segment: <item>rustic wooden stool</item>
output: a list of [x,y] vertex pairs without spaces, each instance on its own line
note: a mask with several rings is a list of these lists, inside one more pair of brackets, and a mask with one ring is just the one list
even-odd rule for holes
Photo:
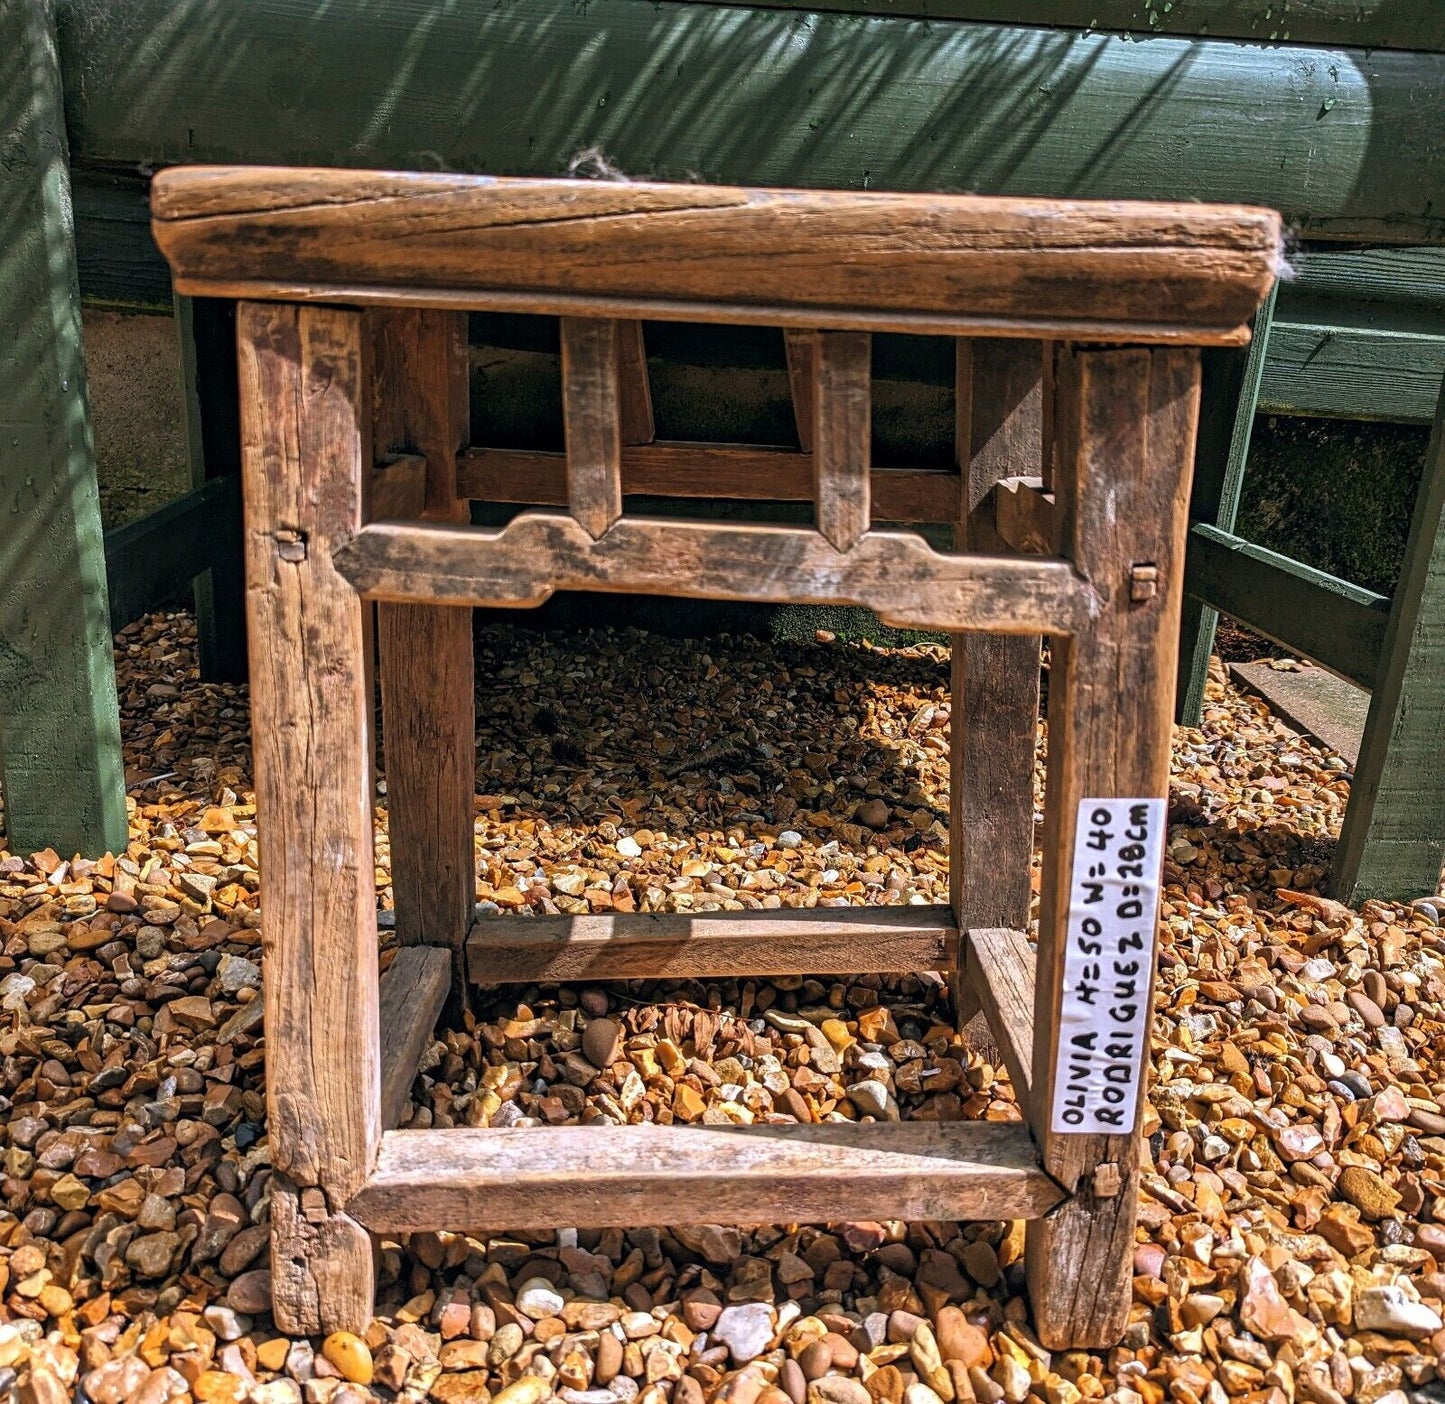
[[[168,170],[154,184],[155,233],[182,293],[238,298],[256,786],[265,872],[266,1006],[275,1318],[290,1332],[365,1328],[373,1306],[373,1235],[424,1230],[873,1219],[1030,1219],[1026,1271],[1040,1337],[1053,1348],[1115,1341],[1127,1317],[1188,485],[1197,414],[1200,346],[1238,343],[1273,278],[1281,230],[1273,213],[1243,208],[780,191],[307,170]],[[956,633],[952,906],[526,919],[474,929],[471,606],[536,606],[557,588],[871,606],[889,623]],[[961,1018],[981,1004],[994,1027],[1025,1122],[396,1130],[420,1053],[465,961],[483,981],[940,969],[953,973]],[[622,510],[628,488],[727,496],[728,450],[694,444],[627,448],[647,414],[638,318],[769,324],[788,329],[812,453],[792,456],[810,476],[816,528],[634,518]],[[468,526],[466,496],[487,494],[467,445],[465,310],[506,309],[561,317],[566,511],[529,511],[498,531]],[[872,530],[870,503],[910,489],[869,462],[870,331],[954,335],[959,345],[959,552],[937,552],[914,532]],[[402,951],[379,993],[370,782],[371,670],[365,601],[377,601],[395,900]],[[1053,639],[1043,882],[1037,964],[1025,936],[1039,636]]]

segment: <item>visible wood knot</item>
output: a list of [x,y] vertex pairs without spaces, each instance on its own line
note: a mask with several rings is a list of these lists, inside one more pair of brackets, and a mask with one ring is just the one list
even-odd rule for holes
[[1104,1199],[1116,1197],[1122,1189],[1122,1175],[1119,1165],[1114,1162],[1104,1162],[1095,1168],[1092,1179],[1092,1191],[1095,1198]]
[[273,533],[279,559],[291,563],[298,563],[305,560],[307,555],[307,541],[304,533],[297,530],[282,528]]
[[1136,603],[1142,603],[1154,598],[1157,592],[1159,581],[1159,571],[1157,565],[1146,563],[1138,563],[1130,567],[1130,601]]

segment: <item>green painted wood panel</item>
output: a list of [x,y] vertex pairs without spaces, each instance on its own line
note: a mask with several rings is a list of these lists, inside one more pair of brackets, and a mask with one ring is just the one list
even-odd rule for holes
[[0,166],[0,746],[9,846],[18,853],[51,846],[64,855],[122,850],[128,834],[97,487],[87,408],[65,139],[50,0],[0,0],[0,50],[8,67],[0,91],[0,130],[6,134]]
[[1332,870],[1334,892],[1353,905],[1372,897],[1398,901],[1437,893],[1445,844],[1445,394],[1442,390],[1410,532],[1405,568],[1395,594],[1350,799]]
[[82,298],[89,304],[102,304],[122,310],[159,310],[172,308],[170,272],[150,233],[147,180],[142,177],[81,169],[72,171],[71,183],[75,225],[76,260]]
[[230,539],[240,541],[241,521],[239,478],[225,477],[211,480],[140,519],[105,534],[104,543],[111,630],[116,631],[145,614],[183,597],[192,581],[209,570],[218,545]]
[[[1255,406],[1267,359],[1279,284],[1275,283],[1253,319],[1251,341],[1247,347],[1205,349],[1200,360],[1202,373],[1200,419],[1196,440],[1189,511],[1191,521],[1202,522],[1226,532],[1234,532],[1255,417]],[[1182,603],[1175,713],[1178,724],[1195,727],[1200,723],[1219,613],[1207,600],[1187,593]]]
[[62,42],[68,122],[77,159],[132,166],[194,160],[442,167],[511,174],[559,174],[578,153],[595,146],[631,175],[844,188],[893,188],[1084,196],[1247,200],[1274,205],[1313,236],[1445,243],[1445,62],[1440,55],[1157,37],[1141,39],[1016,26],[777,11],[661,0],[596,0],[566,7],[540,0],[166,0],[64,0]]
[[1282,318],[1275,323],[1258,407],[1261,412],[1430,424],[1445,371],[1445,321],[1435,334],[1331,325],[1293,323]]
[[1368,689],[1373,685],[1389,618],[1390,600],[1203,522],[1190,527],[1186,564],[1185,591],[1276,642]]
[[1437,0],[1374,1],[1350,0],[828,0],[813,6],[805,0],[754,0],[761,5],[783,9],[821,9],[838,12],[940,19],[961,19],[1150,34],[1232,37],[1265,41],[1431,50],[1445,49],[1445,17]]
[[1321,300],[1337,306],[1378,310],[1380,305],[1399,304],[1445,315],[1445,248],[1434,247],[1337,250],[1326,247],[1295,251],[1289,259],[1295,274],[1280,287],[1280,307],[1296,320],[1310,320],[1312,309]]

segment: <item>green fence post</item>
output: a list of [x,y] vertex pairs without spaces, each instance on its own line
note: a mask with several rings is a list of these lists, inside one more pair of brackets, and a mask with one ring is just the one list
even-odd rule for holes
[[1351,795],[1335,857],[1332,884],[1336,896],[1354,906],[1372,897],[1403,900],[1437,893],[1445,844],[1445,531],[1445,388],[1443,384],[1407,544],[1404,567],[1393,600]]
[[[1277,282],[1256,314],[1250,346],[1205,351],[1203,358],[1203,384],[1190,511],[1190,522],[1206,522],[1230,532],[1234,531],[1257,402],[1266,360],[1278,286]],[[1175,721],[1184,726],[1199,726],[1218,617],[1217,610],[1188,595],[1183,601]]]
[[0,742],[9,847],[21,853],[49,846],[66,855],[122,850],[127,838],[124,785],[99,506],[85,385],[66,143],[52,0],[0,0],[0,54],[9,55],[0,78],[0,130],[5,133],[5,160],[0,163]]

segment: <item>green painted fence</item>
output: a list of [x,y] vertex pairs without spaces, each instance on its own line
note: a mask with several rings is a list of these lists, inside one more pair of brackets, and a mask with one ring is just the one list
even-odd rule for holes
[[1145,39],[981,23],[779,11],[663,0],[387,0],[64,0],[60,29],[68,128],[77,160],[130,167],[180,161],[317,162],[553,175],[594,146],[632,175],[735,182],[1084,196],[1248,200],[1273,205],[1311,236],[1411,242],[1445,241],[1445,61],[1435,54],[1151,36]]

